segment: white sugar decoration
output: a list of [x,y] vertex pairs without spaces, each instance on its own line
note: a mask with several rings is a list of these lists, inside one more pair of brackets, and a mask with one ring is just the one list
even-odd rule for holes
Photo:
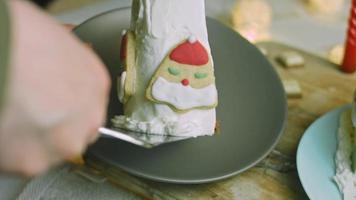
[[283,67],[288,68],[293,68],[300,67],[304,66],[305,62],[304,57],[299,53],[295,51],[286,51],[284,52],[283,52],[277,56],[277,61],[279,61],[282,65]]
[[288,98],[301,98],[302,96],[302,90],[298,81],[294,80],[283,80],[282,82]]
[[195,43],[197,40],[197,38],[193,35],[191,35],[188,39],[189,43]]

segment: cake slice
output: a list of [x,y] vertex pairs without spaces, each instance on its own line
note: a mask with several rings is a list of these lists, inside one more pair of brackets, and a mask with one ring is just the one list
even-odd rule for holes
[[340,117],[339,126],[337,136],[338,143],[337,146],[337,150],[335,156],[335,160],[336,170],[335,174],[334,179],[340,191],[344,195],[344,199],[353,199],[356,195],[356,177],[354,171],[354,158],[353,154],[355,146],[353,140],[355,132],[355,128],[353,126],[351,118],[351,111],[350,109],[343,112]]

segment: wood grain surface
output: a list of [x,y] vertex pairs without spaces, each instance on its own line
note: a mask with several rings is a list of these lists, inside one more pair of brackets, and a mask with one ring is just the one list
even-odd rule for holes
[[[297,147],[300,139],[304,132],[311,123],[319,117],[334,108],[350,102],[352,98],[353,91],[356,85],[356,74],[345,74],[338,69],[338,66],[324,59],[284,45],[272,42],[264,42],[256,45],[267,50],[267,57],[274,66],[276,70],[282,79],[297,80],[301,86],[303,94],[302,99],[288,99],[288,124],[283,135],[275,149],[261,162],[256,166],[236,176],[225,180],[207,184],[195,185],[180,185],[154,182],[135,177],[100,161],[92,158],[87,158],[87,165],[108,178],[111,182],[119,187],[124,188],[146,199],[178,199],[182,200],[193,199],[233,199],[250,200],[271,199],[278,200],[295,199],[302,200],[308,198],[304,191],[298,178],[295,160]],[[287,50],[293,50],[298,52],[305,58],[306,62],[304,67],[293,69],[284,69],[275,59],[277,55]]]

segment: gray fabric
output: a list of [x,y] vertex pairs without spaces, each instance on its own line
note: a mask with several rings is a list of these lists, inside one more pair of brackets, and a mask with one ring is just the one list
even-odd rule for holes
[[21,177],[12,175],[4,174],[0,173],[0,199],[3,200],[11,200],[15,199],[18,195],[23,189],[25,187],[28,180],[25,179]]
[[36,178],[29,183],[23,191],[17,198],[19,200],[60,200],[64,199],[87,200],[94,200],[98,199],[103,200],[114,200],[118,199],[123,200],[140,200],[140,198],[119,188],[115,187],[107,181],[101,182],[93,182],[81,175],[70,169],[73,167],[70,165],[63,165],[65,166],[58,167],[50,171],[42,176]]

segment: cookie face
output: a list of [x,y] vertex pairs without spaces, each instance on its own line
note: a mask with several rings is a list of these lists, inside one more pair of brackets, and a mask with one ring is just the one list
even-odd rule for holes
[[125,81],[119,81],[123,83],[122,87],[124,91],[123,93],[123,97],[121,98],[123,102],[121,103],[126,103],[131,96],[135,94],[135,82],[136,78],[135,53],[135,36],[133,32],[129,31],[123,36],[122,41],[120,55],[121,61],[123,62],[123,66],[125,73]]
[[204,47],[200,43],[199,41],[191,42],[187,40],[180,44],[170,52],[170,53],[163,61],[152,78],[146,91],[146,97],[152,101],[169,105],[171,108],[177,112],[186,112],[195,109],[210,109],[217,106],[217,93],[215,85],[215,80],[213,68],[210,57]]
[[156,78],[161,77],[171,82],[176,83],[182,83],[183,86],[190,86],[197,89],[203,88],[209,85],[214,84],[215,80],[213,69],[211,63],[209,62],[203,66],[195,67],[185,64],[181,64],[166,58],[160,66],[158,70],[156,71],[155,76]]

